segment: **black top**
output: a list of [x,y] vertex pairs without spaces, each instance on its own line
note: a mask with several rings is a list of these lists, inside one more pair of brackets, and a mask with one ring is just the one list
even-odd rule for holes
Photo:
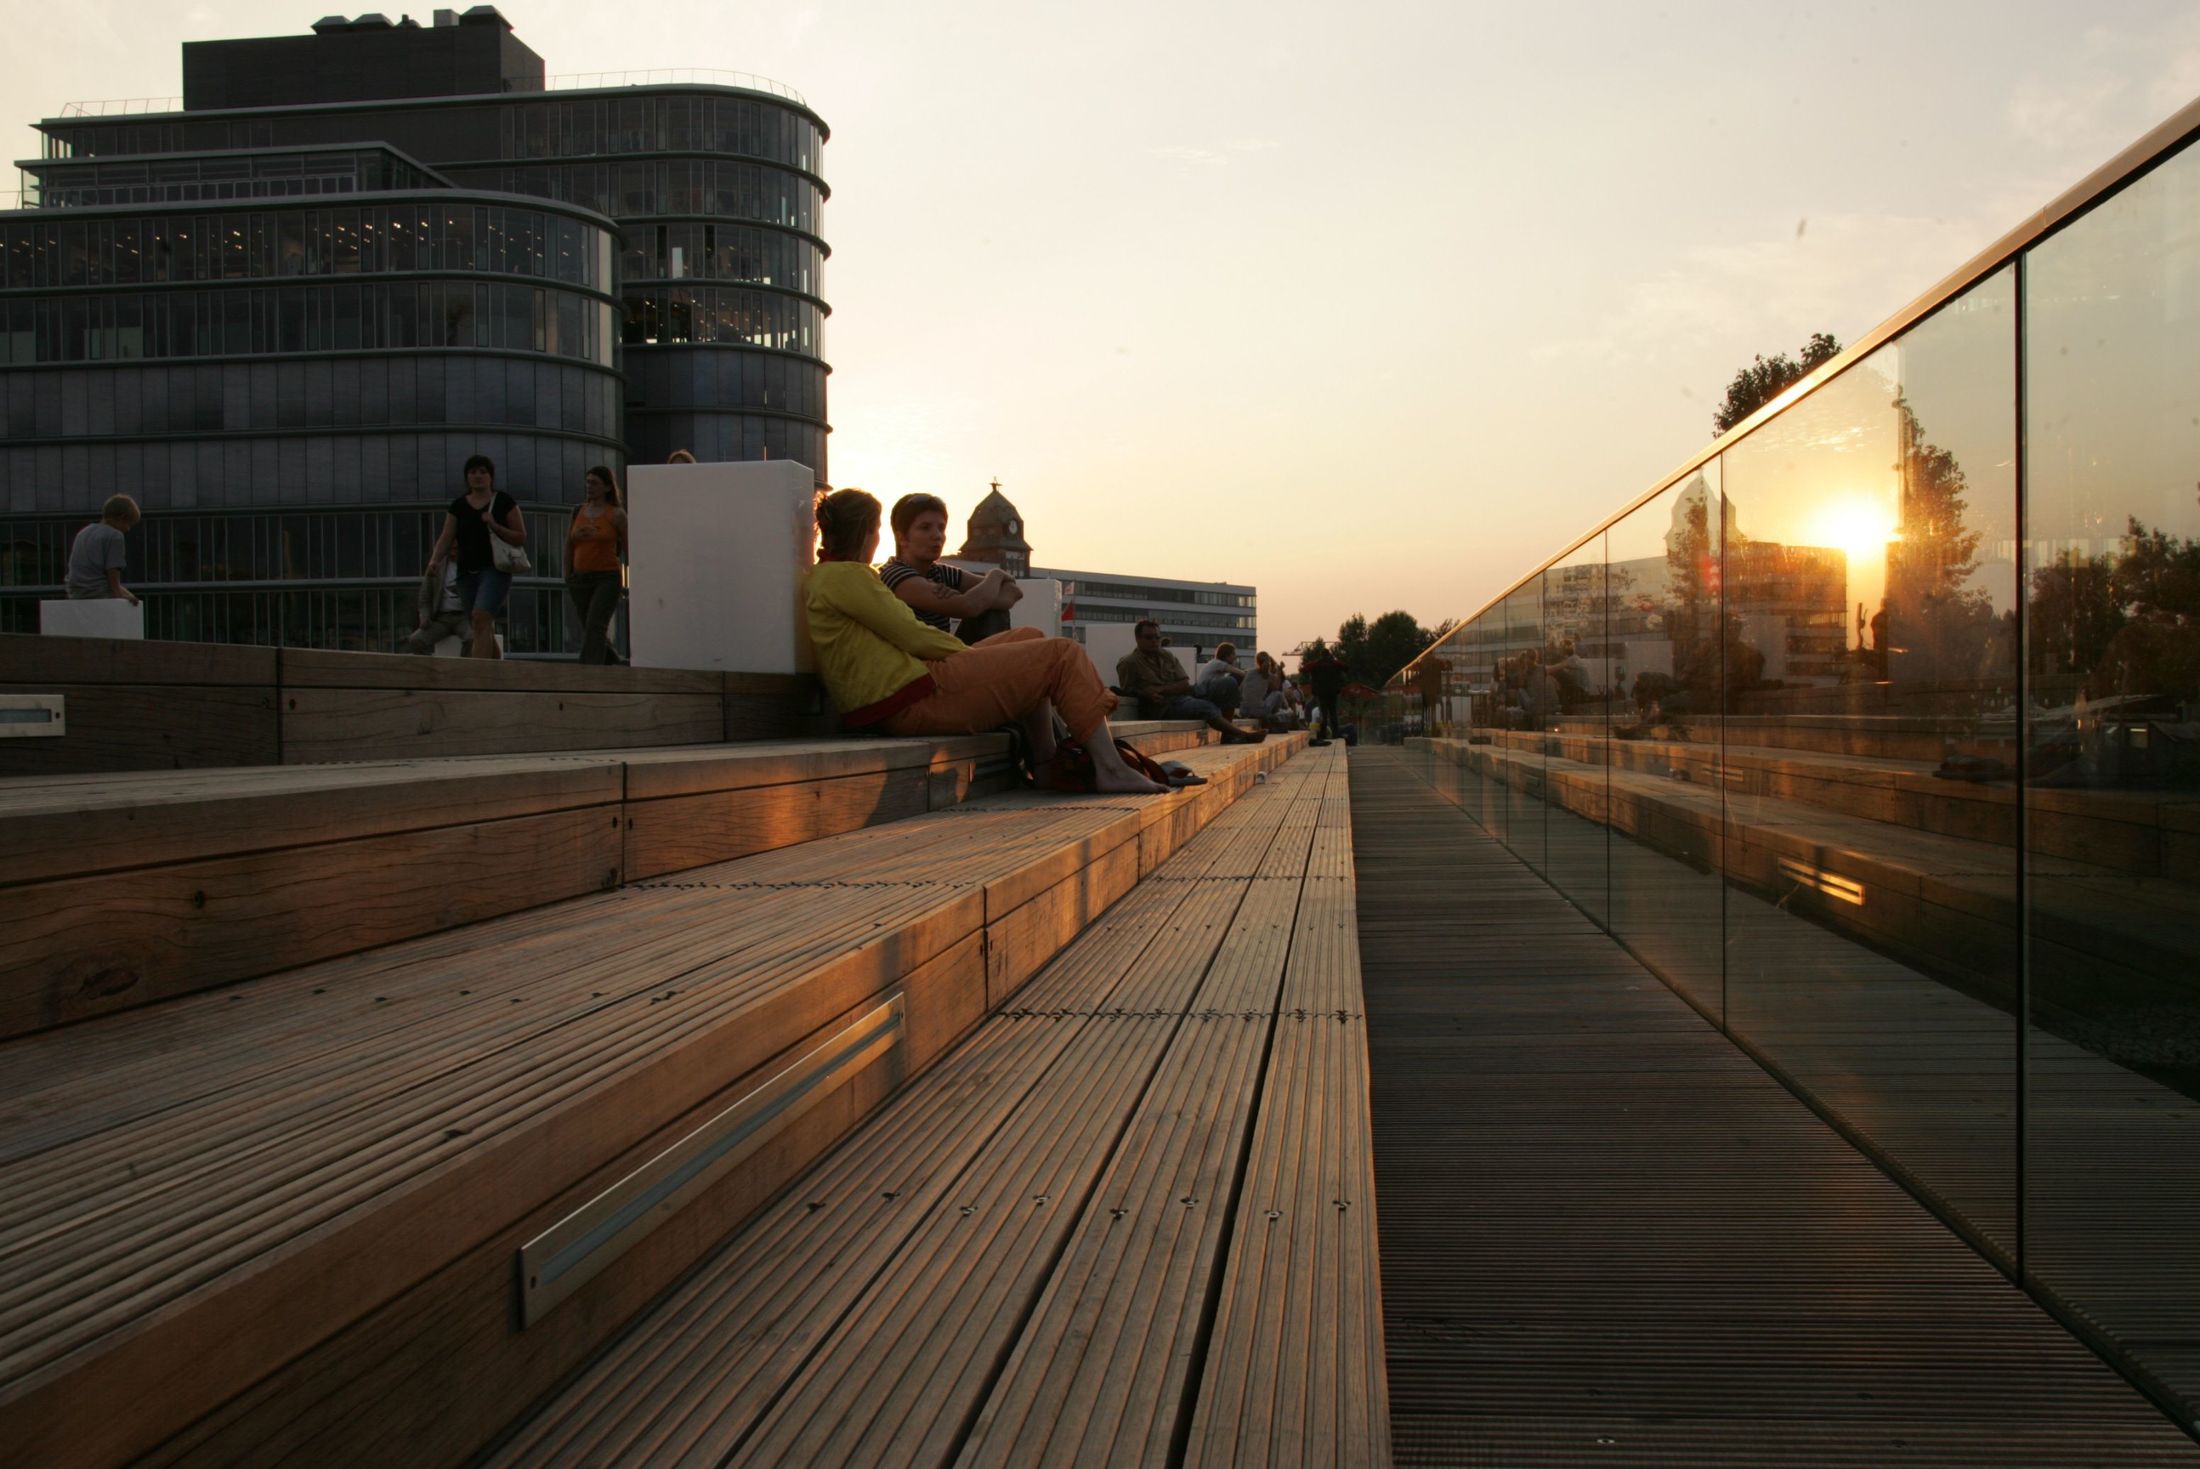
[[[482,512],[469,503],[465,494],[453,499],[448,509],[455,522],[455,562],[458,570],[462,575],[494,568],[490,531],[484,522]],[[516,503],[511,496],[500,490],[493,492],[488,511],[500,525],[507,525]]]

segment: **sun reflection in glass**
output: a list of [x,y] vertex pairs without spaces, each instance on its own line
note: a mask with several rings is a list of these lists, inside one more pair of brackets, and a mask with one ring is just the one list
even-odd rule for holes
[[1817,508],[1810,533],[1813,543],[1842,549],[1853,565],[1860,563],[1869,564],[1883,557],[1887,546],[1900,538],[1893,507],[1883,500],[1849,497],[1827,501]]

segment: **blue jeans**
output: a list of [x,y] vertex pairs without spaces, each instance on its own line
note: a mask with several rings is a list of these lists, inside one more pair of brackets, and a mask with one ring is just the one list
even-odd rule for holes
[[1227,717],[1233,717],[1237,711],[1241,686],[1239,681],[1226,675],[1219,674],[1192,688],[1190,697],[1210,704]]
[[458,578],[459,596],[469,611],[487,612],[493,616],[504,607],[512,582],[511,573],[494,569],[485,569],[479,571],[461,572]]

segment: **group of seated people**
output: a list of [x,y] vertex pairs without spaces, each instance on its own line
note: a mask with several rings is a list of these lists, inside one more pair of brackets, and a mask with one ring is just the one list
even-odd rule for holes
[[1197,719],[1222,732],[1225,741],[1262,738],[1242,731],[1232,720],[1239,715],[1260,720],[1263,730],[1292,730],[1305,724],[1305,711],[1296,686],[1283,677],[1280,667],[1266,652],[1258,653],[1252,670],[1239,666],[1235,645],[1226,641],[1216,646],[1215,655],[1188,676],[1179,660],[1168,650],[1158,622],[1144,618],[1135,625],[1136,648],[1118,660],[1116,689],[1137,699],[1142,718]]
[[[904,736],[971,734],[1010,724],[1021,728],[1037,778],[1045,785],[1064,733],[1090,753],[1092,789],[1106,793],[1146,793],[1165,789],[1121,759],[1106,723],[1120,697],[1103,683],[1081,644],[1029,628],[1008,628],[1008,610],[1022,595],[1013,578],[997,570],[978,575],[941,563],[947,526],[946,506],[930,494],[905,496],[893,510],[894,555],[875,571],[882,506],[867,492],[851,488],[824,494],[817,500],[818,562],[805,587],[805,607],[819,675],[849,731]],[[1158,627],[1140,624],[1139,650],[1119,663],[1118,679],[1143,716],[1203,718],[1229,741],[1257,741],[1265,736],[1240,729],[1211,700],[1199,700],[1180,663],[1162,648]],[[1233,708],[1245,702],[1239,673],[1228,691]]]

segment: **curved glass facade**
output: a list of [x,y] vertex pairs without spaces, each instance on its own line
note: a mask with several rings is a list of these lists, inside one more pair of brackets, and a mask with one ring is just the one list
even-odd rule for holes
[[[623,465],[614,238],[608,222],[559,209],[437,190],[414,196],[267,199],[231,208],[53,207],[0,219],[0,533],[6,584],[27,594],[4,598],[6,630],[34,630],[38,596],[56,594],[66,541],[116,488],[135,495],[149,518],[132,536],[131,578],[148,597],[150,635],[387,649],[409,629],[419,562],[334,557],[337,545],[395,546],[475,452],[497,461],[500,485],[527,503],[577,502],[588,465]],[[566,642],[555,604],[562,527],[537,545],[536,572],[517,597],[506,641],[516,651],[558,651]],[[256,543],[239,525],[176,512],[284,508],[281,561],[208,554],[203,548]]]
[[[763,92],[697,82],[561,93],[492,90],[531,83],[484,72],[473,95],[315,103],[310,82],[267,90],[258,41],[201,66],[215,106],[145,117],[49,119],[26,210],[0,215],[0,627],[24,631],[59,581],[57,550],[115,489],[135,494],[149,517],[130,539],[130,585],[148,593],[149,635],[387,649],[412,626],[415,521],[435,522],[468,454],[496,460],[500,485],[544,520],[531,537],[535,572],[514,590],[506,644],[515,653],[569,654],[579,639],[559,609],[561,507],[579,500],[586,468],[689,451],[704,459],[792,459],[827,477],[822,149],[828,130],[802,103]],[[342,88],[413,89],[411,74],[341,77]],[[235,106],[237,99],[280,96],[283,105]],[[209,555],[212,545],[283,550]]]
[[[556,96],[488,96],[46,123],[49,156],[76,161],[179,151],[333,147],[371,137],[464,188],[544,198],[610,217],[620,225],[619,257],[606,271],[618,298],[621,363],[629,378],[624,433],[637,460],[658,459],[678,447],[708,458],[794,457],[828,480],[824,329],[822,210],[829,193],[819,173],[827,130],[815,114],[787,99],[725,87],[682,85],[614,88]],[[744,383],[739,396],[662,401],[633,384],[704,377]],[[655,371],[651,358],[691,352],[702,343],[729,363]],[[780,389],[769,404],[758,401],[767,377]]]
[[1434,783],[2083,1332],[2186,1424],[2200,1417],[2200,1365],[2183,1327],[2200,1318],[2200,1277],[2189,1268],[2190,1203],[2200,1178],[2200,795],[2200,386],[2193,317],[2200,294],[2200,157],[2185,131],[2094,195],[2050,212],[2057,226],[1976,267],[1960,288],[1840,358],[1795,401],[1750,421],[1684,472],[1470,618],[1397,678],[1389,700]]

